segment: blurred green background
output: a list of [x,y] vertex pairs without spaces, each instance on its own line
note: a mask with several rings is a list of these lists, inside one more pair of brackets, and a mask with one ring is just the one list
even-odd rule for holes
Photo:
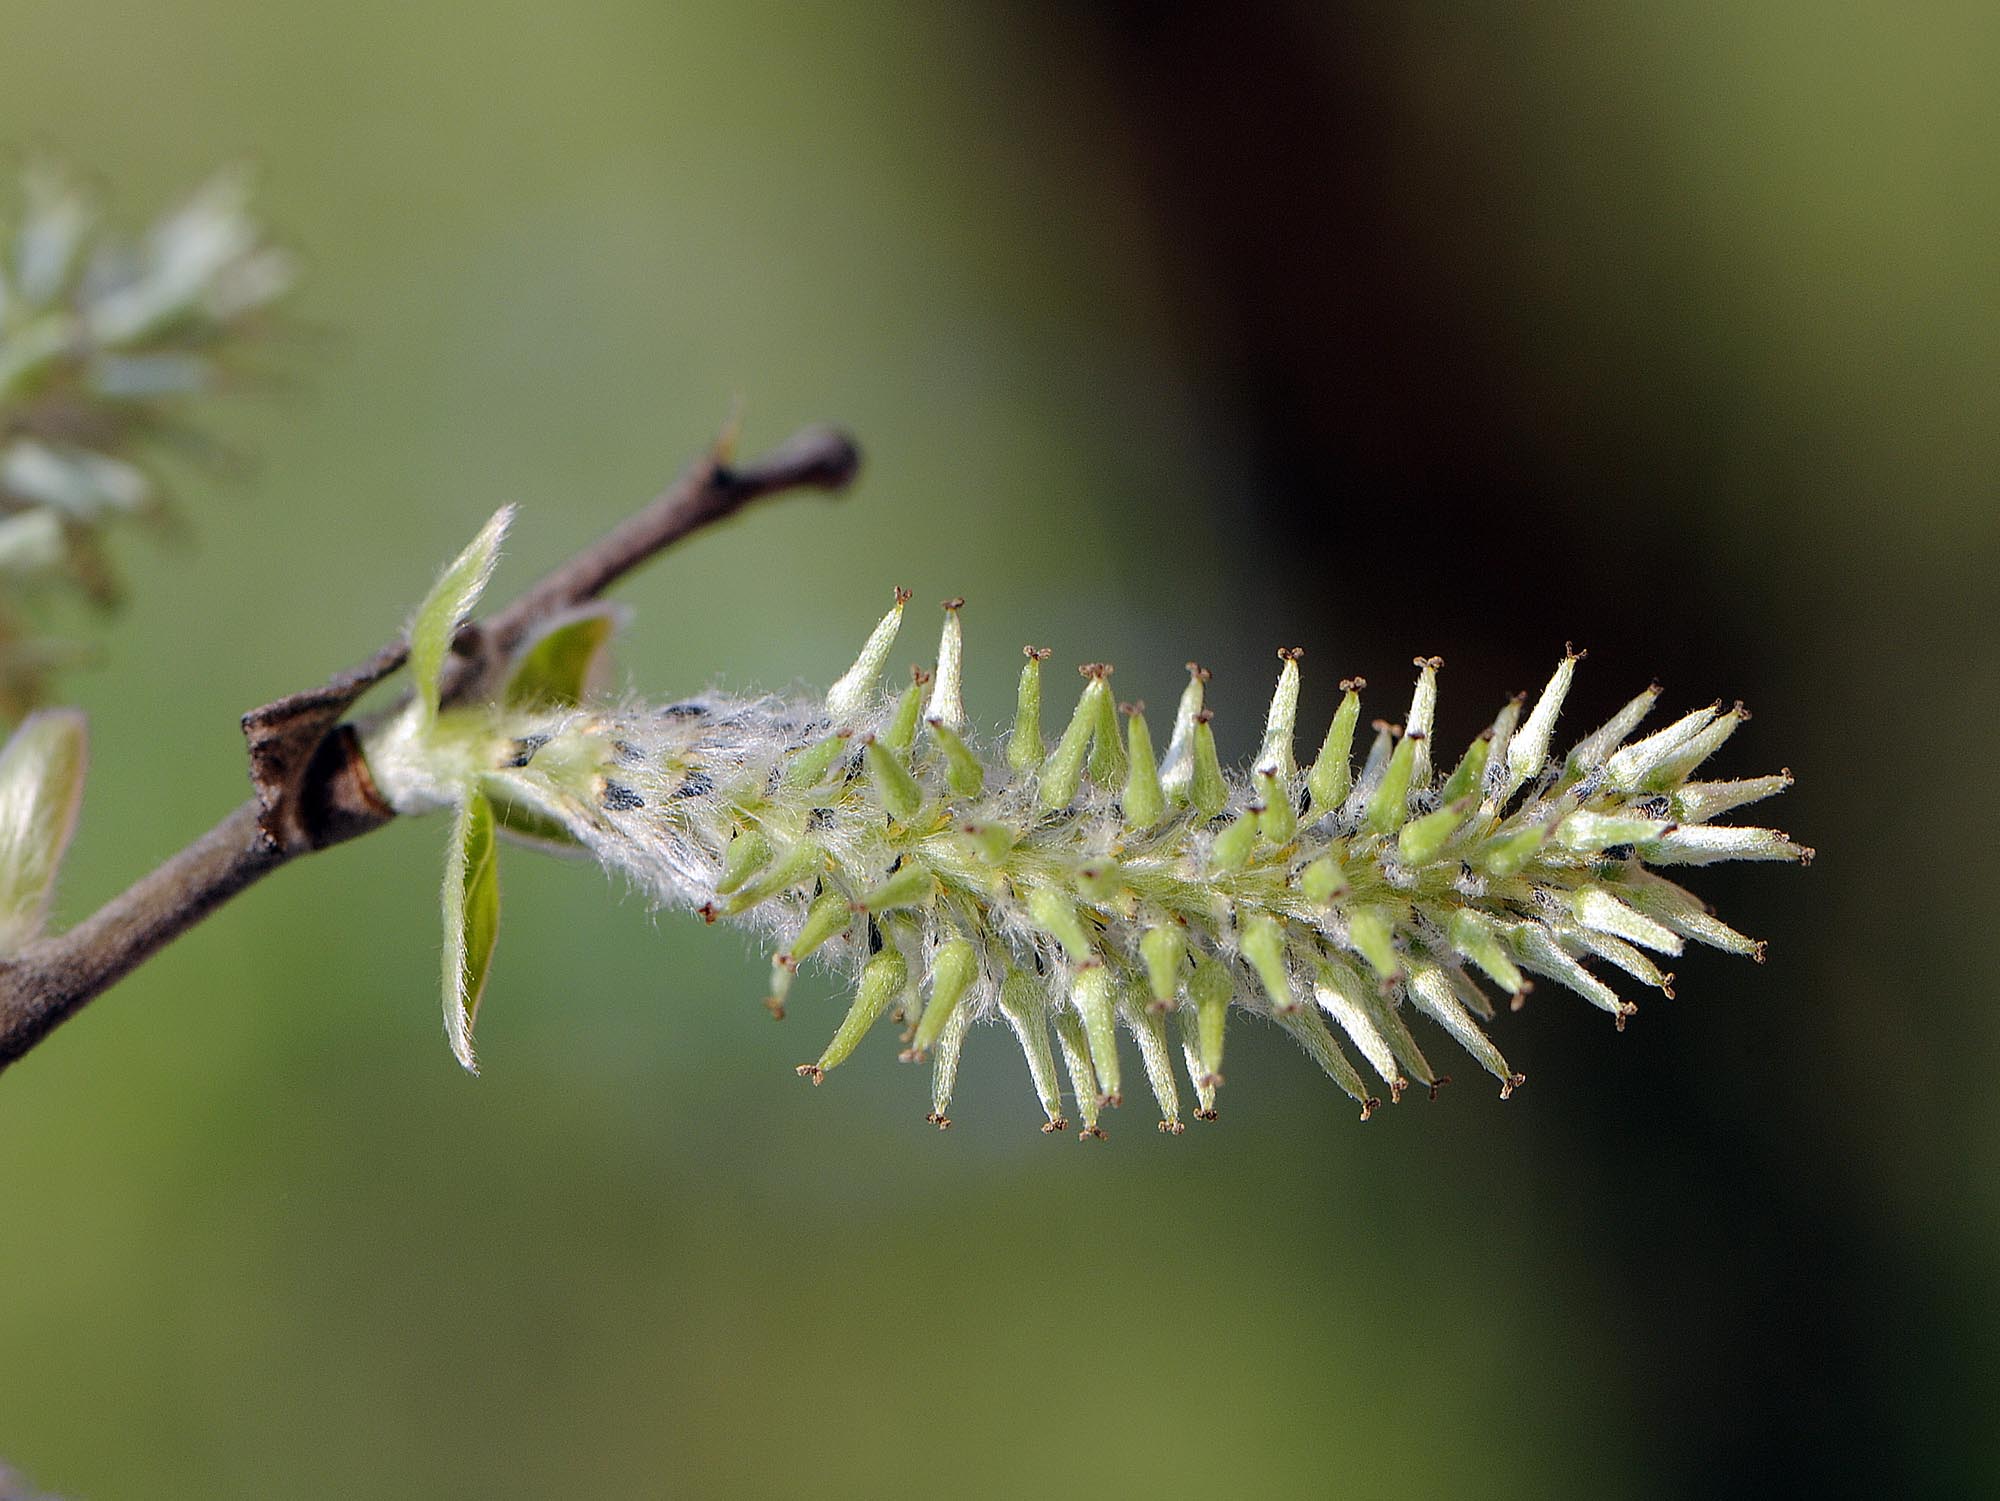
[[1279,644],[1305,644],[1312,717],[1358,672],[1393,713],[1416,650],[1446,656],[1443,733],[1466,738],[1574,638],[1592,648],[1574,724],[1662,673],[1674,702],[1751,701],[1724,773],[1798,772],[1775,820],[1822,851],[1813,869],[1714,869],[1696,884],[1773,951],[1765,968],[1698,954],[1625,1036],[1551,989],[1498,1035],[1532,1085],[1504,1106],[1481,1084],[1388,1111],[1367,1128],[1287,1043],[1240,1028],[1219,1124],[1170,1141],[1129,1108],[1102,1146],[1042,1137],[1010,1041],[977,1037],[950,1134],[923,1126],[927,1087],[882,1038],[820,1091],[791,1076],[838,1014],[823,984],[770,1024],[759,961],[731,934],[648,914],[589,869],[510,851],[499,973],[481,1021],[483,1079],[457,1073],[435,1014],[437,828],[415,821],[289,869],[184,939],[0,1079],[0,1456],[78,1501],[191,1497],[1990,1494],[2000,1486],[2000,1112],[1994,1105],[1993,806],[1973,784],[1999,736],[2000,14],[1984,4],[1475,6],[250,4],[248,0],[5,0],[0,142],[53,149],[103,175],[133,221],[246,153],[264,167],[264,210],[311,262],[291,392],[216,416],[262,463],[245,483],[189,482],[187,545],[123,544],[132,602],[105,630],[110,666],[70,680],[95,729],[93,780],[62,906],[81,914],[245,795],[237,714],[367,653],[497,502],[523,504],[502,593],[635,506],[747,402],[749,448],[821,417],[852,425],[870,458],[852,498],[762,510],[687,546],[622,591],[640,609],[623,667],[649,691],[828,682],[896,585],[967,597],[974,713],[999,721],[1023,640],[1118,663],[1120,692],[1168,701],[1191,654],[1214,666],[1224,740],[1247,753]]

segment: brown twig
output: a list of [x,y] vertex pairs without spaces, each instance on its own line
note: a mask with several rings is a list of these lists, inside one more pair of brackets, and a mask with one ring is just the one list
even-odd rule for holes
[[[408,647],[400,639],[327,683],[254,710],[243,717],[254,796],[191,844],[70,930],[32,943],[0,966],[0,1070],[21,1058],[82,1006],[241,890],[290,860],[381,827],[394,816],[373,789],[354,728],[341,722],[360,694],[404,663]],[[845,433],[822,427],[806,429],[758,460],[733,468],[720,453],[700,459],[645,508],[558,567],[493,616],[461,629],[442,684],[446,700],[465,699],[486,691],[514,647],[544,620],[591,599],[662,549],[768,495],[801,489],[842,491],[858,472],[859,450]]]

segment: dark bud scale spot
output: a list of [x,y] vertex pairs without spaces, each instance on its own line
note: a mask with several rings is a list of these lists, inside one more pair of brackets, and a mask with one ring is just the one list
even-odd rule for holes
[[705,772],[698,770],[691,772],[673,794],[676,799],[683,799],[704,796],[714,791],[714,780]]
[[529,764],[536,752],[549,742],[550,736],[537,734],[516,739],[513,743],[513,753],[504,765],[512,768],[524,768]]

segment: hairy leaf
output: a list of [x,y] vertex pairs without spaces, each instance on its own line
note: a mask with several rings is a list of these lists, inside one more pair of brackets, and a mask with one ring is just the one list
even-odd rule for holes
[[45,921],[57,873],[74,831],[86,769],[87,731],[83,714],[74,710],[50,710],[31,714],[0,749],[0,953],[12,953],[39,935]]
[[494,812],[485,794],[472,790],[458,808],[443,889],[444,930],[443,981],[446,1032],[455,1055],[468,1072],[478,1072],[472,1044],[473,1027],[498,938],[500,911]]
[[503,697],[510,706],[525,708],[558,708],[578,705],[592,688],[597,687],[608,658],[608,647],[628,612],[610,604],[594,604],[563,615],[531,639],[515,657]]
[[415,613],[409,632],[411,669],[419,698],[432,716],[438,708],[440,672],[455,632],[476,603],[490,579],[504,537],[515,511],[511,505],[498,509],[464,551],[443,572]]

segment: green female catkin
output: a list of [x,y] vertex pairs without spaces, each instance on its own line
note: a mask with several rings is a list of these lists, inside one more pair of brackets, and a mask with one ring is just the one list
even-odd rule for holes
[[1115,700],[1108,665],[1085,665],[1073,711],[1050,743],[1044,732],[1047,651],[1027,649],[1011,731],[996,745],[977,738],[962,707],[961,601],[947,601],[934,671],[883,685],[909,597],[901,591],[848,672],[819,699],[703,695],[662,705],[598,702],[587,691],[613,619],[600,607],[563,619],[521,651],[506,690],[490,703],[439,708],[435,687],[445,644],[482,589],[509,517],[503,511],[444,576],[412,626],[417,698],[366,747],[376,782],[399,812],[454,809],[457,829],[447,880],[446,1026],[459,1060],[472,1068],[471,1030],[498,926],[494,831],[588,853],[660,902],[755,930],[773,954],[767,1004],[781,1016],[794,972],[811,959],[851,976],[854,1001],[823,1052],[797,1070],[817,1084],[887,1016],[901,1025],[902,1057],[932,1063],[931,1120],[944,1127],[964,1040],[977,1023],[1002,1021],[1019,1043],[1047,1129],[1101,1134],[1102,1111],[1123,1101],[1132,1054],[1168,1132],[1182,1131],[1181,1066],[1199,1119],[1214,1119],[1230,1014],[1247,1011],[1285,1028],[1368,1117],[1386,1094],[1442,1082],[1415,1033],[1433,1024],[1498,1080],[1503,1098],[1523,1082],[1486,1033],[1499,995],[1517,1007],[1536,978],[1555,980],[1624,1024],[1635,1010],[1588,966],[1596,960],[1670,996],[1673,976],[1657,966],[1691,940],[1762,958],[1761,949],[1661,871],[1723,860],[1809,860],[1812,853],[1776,830],[1714,822],[1789,785],[1789,773],[1729,782],[1693,778],[1747,716],[1717,703],[1634,740],[1660,692],[1652,686],[1560,755],[1553,732],[1581,653],[1566,655],[1533,703],[1518,697],[1469,746],[1441,755],[1432,742],[1439,660],[1422,657],[1404,720],[1362,728],[1359,680],[1352,680],[1309,762],[1294,743],[1302,652],[1284,651],[1259,751],[1245,772],[1222,768],[1200,668],[1192,665],[1162,752],[1142,709]]

